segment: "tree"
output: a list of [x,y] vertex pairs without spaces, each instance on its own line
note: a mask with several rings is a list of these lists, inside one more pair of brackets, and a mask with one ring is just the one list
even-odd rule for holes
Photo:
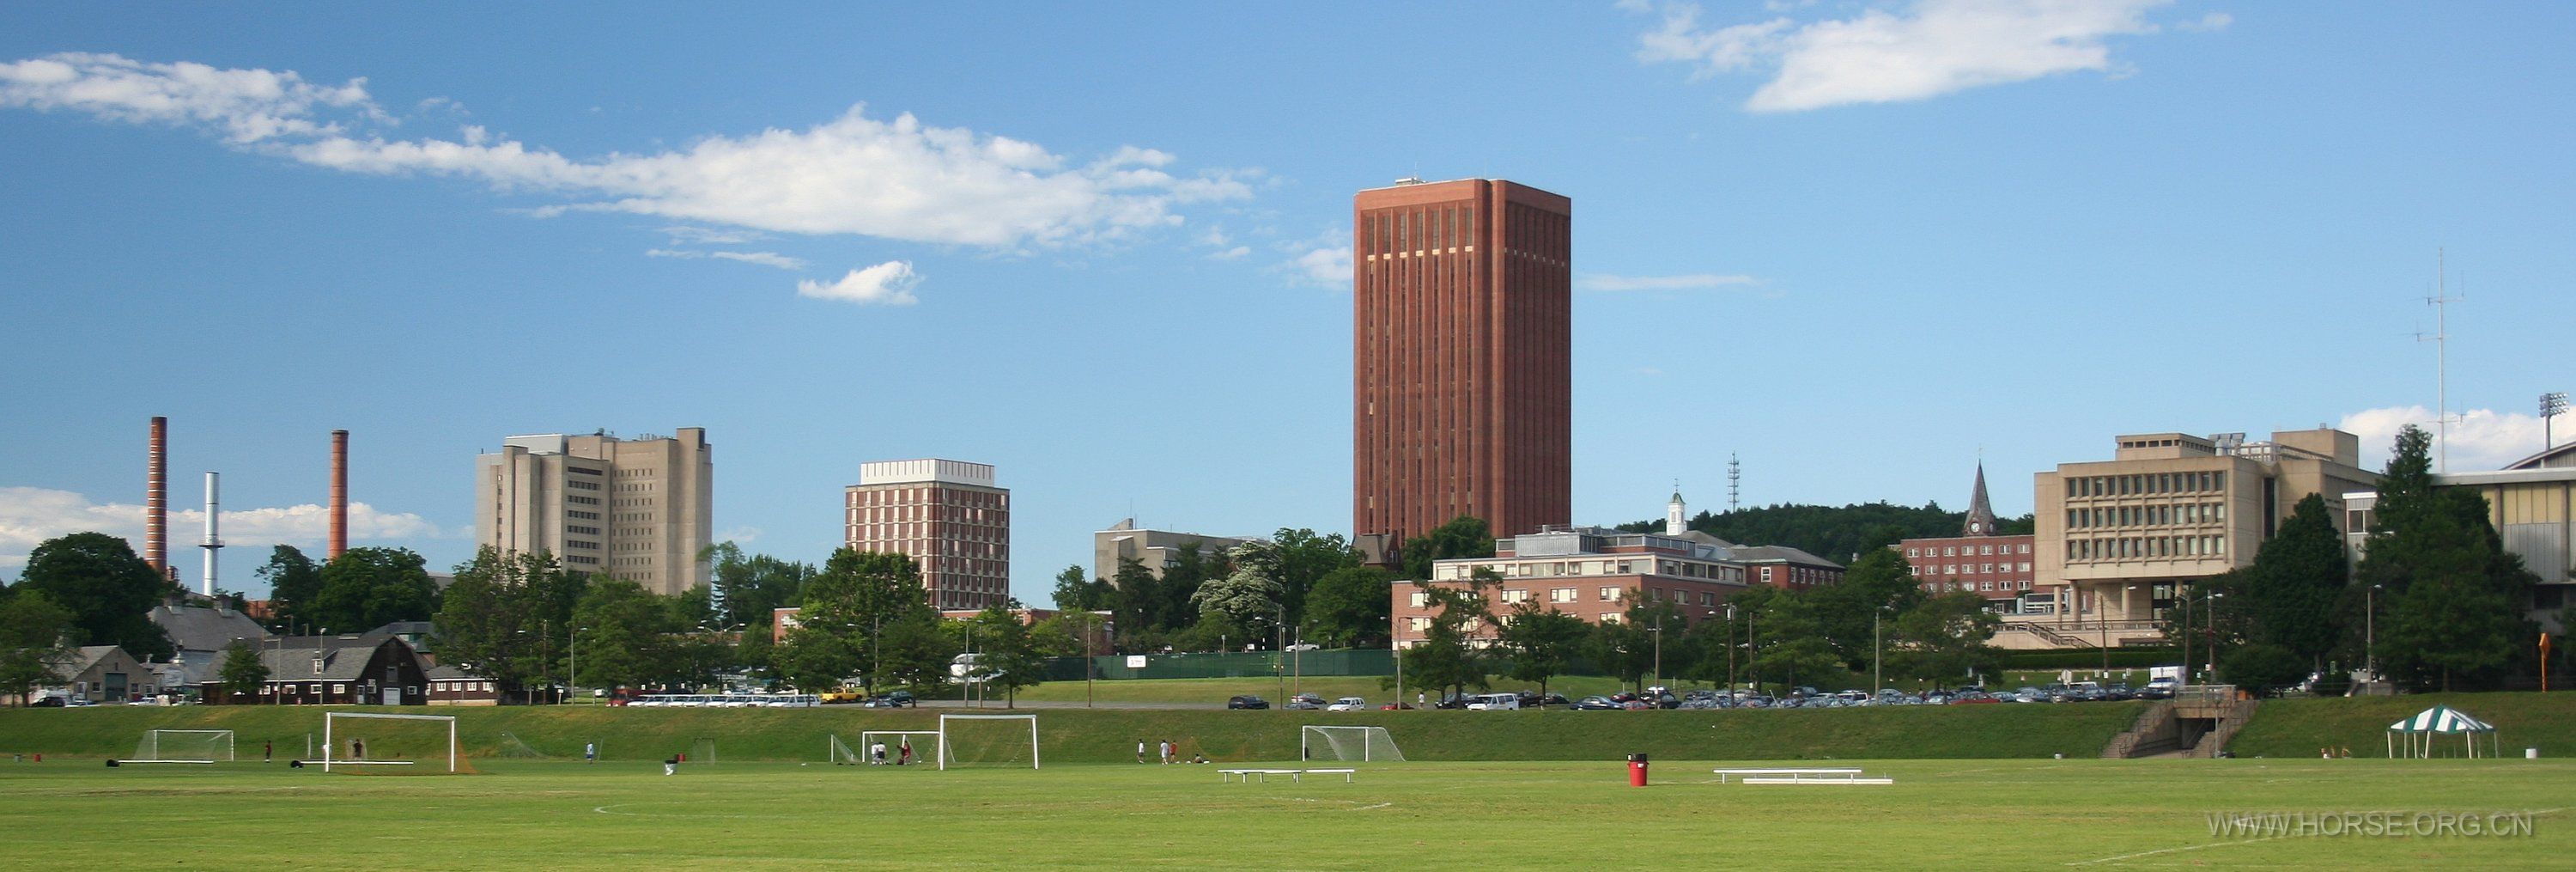
[[1393,576],[1381,568],[1364,566],[1352,566],[1330,572],[1317,581],[1307,594],[1302,627],[1307,638],[1329,647],[1361,647],[1382,643],[1390,630]]
[[1468,686],[1489,687],[1484,652],[1470,644],[1471,635],[1480,624],[1492,622],[1493,616],[1487,607],[1488,593],[1502,581],[1491,569],[1479,568],[1472,573],[1463,588],[1417,580],[1412,582],[1424,595],[1434,614],[1429,617],[1423,641],[1401,652],[1405,664],[1404,677],[1408,686],[1430,690],[1446,689],[1462,695]]
[[1309,528],[1280,528],[1260,553],[1268,562],[1263,572],[1281,586],[1280,599],[1289,627],[1303,626],[1307,599],[1316,584],[1332,572],[1359,566],[1360,554],[1341,534],[1320,534]]
[[1203,617],[1221,617],[1236,626],[1270,635],[1282,628],[1284,586],[1272,575],[1278,565],[1275,550],[1262,543],[1254,542],[1239,546],[1235,552],[1235,569],[1231,574],[1201,585],[1192,600],[1193,610]]
[[1160,590],[1161,581],[1136,558],[1121,558],[1109,591],[1107,608],[1112,611],[1117,623],[1121,643],[1133,650],[1143,649],[1142,638],[1165,628],[1159,621],[1161,604],[1164,600]]
[[1224,652],[1230,649],[1239,650],[1243,644],[1252,640],[1258,635],[1219,612],[1203,613],[1198,623],[1169,635],[1169,643],[1179,651],[1196,652],[1205,651]]
[[[2246,641],[2252,645],[2276,649],[2244,661],[2249,664],[2264,664],[2269,672],[2285,671],[2271,667],[2283,662],[2297,664],[2289,683],[2325,666],[2325,658],[2339,640],[2338,601],[2350,587],[2345,545],[2321,496],[2311,493],[2296,504],[2277,532],[2261,545],[2252,564],[2240,573],[2239,585],[2226,602],[2230,610],[2242,613]],[[2276,681],[2252,681],[2231,671],[2226,679],[2241,685],[2280,686]]]
[[2537,630],[2520,612],[2537,578],[2505,549],[2491,524],[2486,499],[2472,489],[2435,489],[2427,458],[2430,439],[2419,427],[2403,428],[2382,478],[2372,531],[2359,573],[2359,583],[2380,585],[2387,614],[2380,622],[2378,660],[2392,676],[2421,689],[2451,689],[2455,683],[2492,684]]
[[219,669],[219,687],[230,696],[247,696],[257,693],[270,676],[269,670],[255,649],[245,640],[236,639],[228,648]]
[[1002,606],[993,606],[964,621],[952,622],[971,632],[972,651],[975,655],[975,674],[982,676],[985,694],[997,687],[1004,691],[1007,707],[1015,707],[1016,689],[1037,685],[1043,681],[1044,660],[1035,650],[1026,625]]
[[152,607],[179,590],[133,552],[126,540],[101,533],[86,532],[67,535],[43,542],[30,552],[17,586],[21,593],[36,592],[71,614],[80,637],[74,644],[116,645],[140,660],[167,660],[176,650],[162,629],[148,619]]
[[1430,579],[1435,561],[1458,558],[1491,557],[1494,553],[1494,542],[1485,520],[1472,516],[1462,515],[1420,536],[1406,539],[1399,550],[1403,575],[1410,580]]
[[[474,558],[456,567],[454,579],[444,593],[434,619],[438,635],[436,649],[442,662],[495,682],[505,701],[550,671],[551,636],[562,626],[548,613],[563,588],[571,586],[551,555],[543,552],[502,552],[486,545]],[[324,612],[360,606],[342,606],[342,602],[363,603],[381,561],[376,556],[347,561],[351,556],[385,549],[351,549],[330,565],[342,567],[337,578],[326,581],[321,602]],[[340,614],[333,618],[354,626],[365,616]],[[596,659],[607,652],[595,642],[585,647]],[[326,580],[333,570],[325,566]]]
[[1151,605],[1152,629],[1177,630],[1195,624],[1199,618],[1195,603],[1198,590],[1207,581],[1231,575],[1232,567],[1223,552],[1204,553],[1197,542],[1185,542],[1175,553],[1171,565],[1166,568],[1157,582],[1142,589],[1155,595],[1156,601]]
[[1897,615],[1888,629],[1886,660],[1901,675],[1940,683],[1997,667],[1998,654],[1989,644],[2001,619],[1985,607],[1985,599],[1974,593],[1962,591],[1929,598]]
[[44,592],[20,588],[0,588],[8,596],[0,600],[0,692],[21,700],[36,687],[54,681],[54,667],[76,648],[74,634],[79,632],[75,614],[55,603]]
[[1042,658],[1088,657],[1091,653],[1085,640],[1095,637],[1101,630],[1102,616],[1085,611],[1063,612],[1039,621],[1029,628],[1030,648]]
[[674,634],[690,627],[677,621],[665,598],[650,592],[634,581],[604,578],[590,585],[573,611],[574,625],[585,629],[580,633],[581,649],[589,655],[579,663],[586,685],[609,687],[639,687],[665,684],[675,675],[677,663]]
[[1499,643],[1512,659],[1508,675],[1516,680],[1536,682],[1543,697],[1546,693],[1550,678],[1566,672],[1590,633],[1585,621],[1551,607],[1541,608],[1536,601],[1525,600],[1514,605],[1508,620],[1498,629]]
[[316,626],[338,628],[340,632],[359,633],[393,622],[429,620],[440,609],[442,597],[426,571],[424,558],[406,548],[364,547],[349,549],[320,568],[321,586],[313,600],[308,620]]
[[271,589],[269,599],[272,630],[289,631],[296,623],[310,623],[307,613],[320,590],[322,582],[319,569],[308,556],[294,546],[280,544],[274,546],[267,562],[254,572],[257,576],[267,581]]
[[872,675],[870,679],[900,685],[919,695],[929,695],[937,692],[948,682],[950,658],[957,652],[948,644],[935,615],[926,609],[909,612],[883,628],[879,641],[882,649],[871,653],[873,657],[882,657],[881,675]]
[[800,625],[772,650],[771,663],[778,676],[792,687],[809,692],[822,692],[842,688],[849,677],[866,670],[865,651],[852,647],[851,634],[831,632],[812,625]]
[[1902,613],[1922,603],[1926,596],[1899,550],[1880,546],[1865,553],[1850,565],[1838,584],[1815,588],[1796,594],[1816,629],[1847,668],[1857,672],[1868,668],[1873,657],[1873,617]]
[[[1583,650],[1596,666],[1626,686],[1642,689],[1641,678],[1652,666],[1655,644],[1647,629],[1655,619],[1648,616],[1647,605],[1639,603],[1620,615],[1620,620],[1603,620],[1591,627]],[[1673,619],[1670,625],[1678,629],[1683,623]]]
[[1070,565],[1057,575],[1052,600],[1058,610],[1070,612],[1088,612],[1112,608],[1112,592],[1108,581],[1090,578],[1088,574],[1080,565]]
[[812,565],[762,555],[745,555],[734,542],[724,542],[707,548],[703,557],[710,565],[712,601],[723,604],[713,617],[720,626],[743,625],[753,627],[769,625],[776,609],[798,602],[804,588],[816,571]]
[[[1964,525],[1964,513],[1944,511],[1936,502],[1915,508],[1879,502],[1838,506],[1787,504],[1748,508],[1717,514],[1701,512],[1689,521],[1688,528],[1734,542],[1789,546],[1837,560],[1863,554],[1903,538],[1955,537]],[[1659,518],[1619,525],[1619,529],[1631,532],[1662,532],[1664,521]],[[1998,528],[2008,531],[2025,520],[2001,521]],[[2020,527],[2018,533],[2030,533],[2029,527]]]
[[[885,629],[914,616],[934,616],[919,578],[918,565],[911,557],[897,553],[864,552],[844,547],[834,552],[821,571],[808,582],[797,618],[800,629],[788,639],[790,646],[821,645],[802,638],[810,632],[834,635],[837,647],[814,647],[813,652],[847,651],[868,656],[856,673],[864,675],[865,688],[873,695],[879,682],[876,663],[883,653]],[[808,658],[829,656],[825,653],[811,653]],[[798,685],[817,690],[819,685]]]

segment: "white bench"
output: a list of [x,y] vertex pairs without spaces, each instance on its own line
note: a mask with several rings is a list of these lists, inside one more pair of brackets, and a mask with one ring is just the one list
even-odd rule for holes
[[1747,777],[1740,779],[1740,783],[1749,784],[1843,785],[1893,785],[1893,779],[1884,777],[1868,778],[1855,776],[1841,777],[1822,776],[1818,777],[1792,776],[1788,777]]
[[1756,781],[1754,777],[1779,776],[1794,778],[1809,776],[1831,776],[1858,777],[1863,771],[1858,768],[1720,768],[1712,771],[1720,776],[1720,784],[1726,783],[1729,776],[1740,776],[1745,783],[1778,783],[1774,781]]
[[1266,783],[1267,776],[1275,774],[1292,776],[1292,780],[1303,771],[1295,769],[1220,769],[1221,782],[1232,780],[1242,780],[1248,783],[1255,777]]
[[1240,779],[1248,783],[1257,777],[1265,784],[1268,775],[1285,775],[1291,777],[1292,782],[1302,782],[1302,774],[1343,774],[1347,783],[1352,782],[1356,770],[1344,768],[1327,768],[1323,769],[1220,769],[1221,783]]

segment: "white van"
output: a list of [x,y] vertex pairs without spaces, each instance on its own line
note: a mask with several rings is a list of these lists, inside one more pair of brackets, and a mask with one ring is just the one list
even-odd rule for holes
[[1519,697],[1516,693],[1489,693],[1469,696],[1466,709],[1472,711],[1513,710],[1520,708]]

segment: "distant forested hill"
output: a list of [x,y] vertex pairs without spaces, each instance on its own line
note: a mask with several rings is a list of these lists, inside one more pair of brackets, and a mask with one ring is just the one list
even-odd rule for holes
[[[1964,524],[1964,512],[1945,511],[1935,502],[1916,508],[1876,502],[1838,507],[1790,504],[1745,509],[1719,514],[1701,512],[1689,521],[1689,527],[1738,544],[1791,546],[1840,563],[1848,563],[1857,553],[1904,539],[1957,536]],[[2029,534],[2034,520],[2027,515],[1998,521],[2003,534]],[[1620,530],[1640,532],[1661,530],[1661,520],[1620,524]]]

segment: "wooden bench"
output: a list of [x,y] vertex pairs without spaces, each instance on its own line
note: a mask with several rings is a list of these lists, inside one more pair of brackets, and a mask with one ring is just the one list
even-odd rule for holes
[[[1720,776],[1720,784],[1726,783],[1729,776],[1784,776],[1793,777],[1817,775],[1833,775],[1857,777],[1863,771],[1858,768],[1720,768],[1712,771]],[[1752,778],[1745,778],[1749,783]]]

